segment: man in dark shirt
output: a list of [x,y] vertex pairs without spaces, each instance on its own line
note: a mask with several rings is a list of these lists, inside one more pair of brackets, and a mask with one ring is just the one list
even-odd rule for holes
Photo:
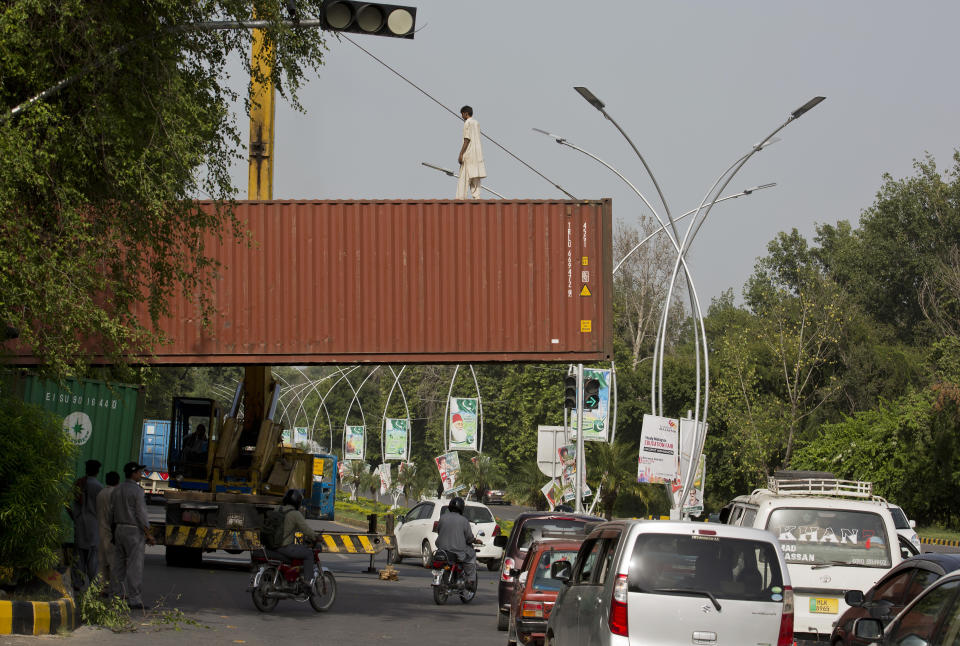
[[472,590],[476,590],[476,551],[471,545],[480,541],[473,536],[469,521],[463,515],[465,504],[463,498],[455,497],[449,502],[449,511],[441,516],[438,522],[436,547],[456,555],[462,563],[467,586]]

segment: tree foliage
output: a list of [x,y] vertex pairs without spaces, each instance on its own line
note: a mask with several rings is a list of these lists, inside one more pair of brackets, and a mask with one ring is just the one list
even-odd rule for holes
[[[207,254],[206,233],[217,239],[243,234],[229,207],[234,193],[228,167],[238,154],[243,132],[232,120],[230,106],[239,97],[228,82],[227,63],[238,57],[252,76],[263,80],[265,67],[250,62],[251,33],[247,30],[219,31],[195,28],[202,21],[258,18],[270,21],[265,38],[277,60],[270,74],[279,91],[296,102],[296,91],[307,73],[321,65],[324,44],[320,31],[283,26],[287,3],[270,0],[185,3],[171,0],[98,2],[76,0],[12,0],[0,12],[0,155],[6,160],[0,169],[0,296],[5,323],[19,329],[21,339],[53,373],[81,372],[92,355],[104,355],[113,363],[123,363],[127,353],[143,351],[157,335],[150,322],[136,319],[132,307],[144,302],[153,322],[167,310],[166,301],[175,288],[203,295],[216,270]],[[302,15],[316,13],[319,0],[299,0]],[[203,195],[217,201],[214,209],[202,209],[194,200]],[[31,103],[31,98],[58,86],[60,91]],[[206,302],[200,297],[197,307],[206,314]]]

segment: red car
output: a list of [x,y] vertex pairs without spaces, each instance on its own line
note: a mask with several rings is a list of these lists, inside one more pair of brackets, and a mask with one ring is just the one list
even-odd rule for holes
[[560,561],[574,562],[584,536],[579,538],[539,540],[530,546],[521,569],[512,571],[515,581],[510,607],[507,642],[509,646],[515,646],[519,642],[523,644],[543,644],[547,621],[563,583],[551,577],[551,564]]

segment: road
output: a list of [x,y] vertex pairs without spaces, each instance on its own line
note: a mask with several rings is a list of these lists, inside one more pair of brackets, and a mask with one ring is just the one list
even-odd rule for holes
[[[334,572],[338,583],[338,595],[330,612],[316,613],[308,604],[282,600],[270,615],[257,612],[246,589],[250,576],[247,555],[231,555],[221,552],[205,555],[202,568],[166,568],[162,547],[148,547],[145,563],[144,603],[157,608],[151,612],[134,612],[136,632],[116,633],[84,626],[65,637],[0,636],[0,645],[23,646],[51,640],[75,646],[143,645],[160,646],[200,643],[206,646],[225,644],[301,644],[326,645],[382,643],[399,645],[455,643],[466,646],[502,646],[506,633],[496,631],[497,573],[479,567],[478,596],[469,604],[464,604],[452,597],[444,607],[433,604],[429,571],[407,562],[396,565],[399,581],[382,581],[374,574],[364,573],[370,557],[324,554],[324,564]],[[332,523],[310,521],[316,527],[345,529]],[[386,567],[385,553],[377,556],[375,567]],[[178,620],[175,609],[183,612],[185,620]]]

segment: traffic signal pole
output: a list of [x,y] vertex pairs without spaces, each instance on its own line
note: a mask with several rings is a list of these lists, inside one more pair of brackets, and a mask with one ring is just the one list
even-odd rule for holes
[[579,395],[583,392],[584,379],[583,377],[584,373],[583,364],[578,364],[577,369],[577,426],[578,432],[577,436],[576,455],[575,511],[578,513],[583,513],[583,487],[585,463],[584,456],[584,439],[583,414],[584,406],[583,397]]

